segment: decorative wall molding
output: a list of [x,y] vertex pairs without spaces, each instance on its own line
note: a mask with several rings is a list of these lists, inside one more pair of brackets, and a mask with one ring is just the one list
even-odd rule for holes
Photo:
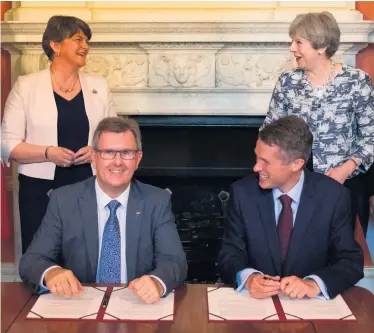
[[40,22],[46,22],[50,16],[58,14],[63,15],[71,15],[73,10],[74,15],[88,22],[104,21],[109,22],[200,22],[202,17],[206,22],[229,22],[268,21],[290,21],[300,12],[328,10],[341,22],[362,20],[362,14],[355,10],[355,1],[237,1],[176,1],[57,1],[49,2],[47,7],[42,1],[18,1],[13,4],[14,8],[6,13],[5,21]]
[[[92,42],[148,42],[152,43],[157,42],[165,42],[169,43],[176,42],[289,42],[288,30],[290,21],[273,21],[259,22],[94,22],[90,22],[90,26],[93,32],[93,37]],[[4,22],[2,25],[2,40],[4,43],[25,42],[41,42],[41,37],[46,27],[46,23],[22,22]],[[360,21],[358,22],[343,22],[339,23],[342,35],[341,42],[368,42],[368,34],[374,30],[374,23],[370,21]]]

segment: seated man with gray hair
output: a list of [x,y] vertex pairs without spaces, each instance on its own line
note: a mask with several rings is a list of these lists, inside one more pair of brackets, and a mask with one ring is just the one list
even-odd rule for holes
[[353,285],[363,277],[363,251],[354,239],[350,223],[351,213],[349,191],[342,185],[333,179],[325,175],[308,171],[304,167],[311,153],[313,137],[306,123],[298,116],[286,116],[267,125],[260,131],[255,150],[257,159],[254,168],[257,176],[249,176],[233,184],[227,211],[227,219],[221,248],[218,260],[218,268],[224,283],[237,284],[237,290],[247,289],[253,298],[264,298],[283,293],[292,298],[317,297],[333,298]]
[[95,131],[93,139],[92,165],[96,170],[96,176],[75,184],[60,188],[52,192],[46,215],[30,246],[20,261],[19,272],[22,280],[36,292],[45,287],[56,295],[67,296],[74,296],[84,289],[81,283],[129,283],[129,287],[146,303],[153,303],[182,283],[187,275],[187,263],[171,210],[170,196],[169,192],[134,180],[133,175],[142,158],[141,136],[138,125],[134,120],[116,117],[102,119]]

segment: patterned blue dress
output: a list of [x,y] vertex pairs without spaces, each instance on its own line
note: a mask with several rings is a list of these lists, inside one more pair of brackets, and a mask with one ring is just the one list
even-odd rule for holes
[[[337,75],[331,84],[324,88],[314,88],[307,82],[302,69],[296,69],[284,72],[279,78],[274,89],[265,121],[265,125],[283,116],[296,115],[304,119],[308,125],[314,137],[313,148],[313,163],[314,171],[324,173],[331,167],[336,167],[342,164],[353,156],[359,158],[367,171],[374,160],[374,92],[370,76],[361,70],[349,66],[343,65],[342,69]],[[357,176],[357,171],[350,176]]]

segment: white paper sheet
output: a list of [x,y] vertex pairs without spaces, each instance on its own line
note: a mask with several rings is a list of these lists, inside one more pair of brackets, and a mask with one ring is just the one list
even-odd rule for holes
[[248,292],[239,293],[231,288],[212,288],[207,288],[208,298],[208,304],[209,320],[217,321],[222,320],[279,320],[272,298],[262,299],[255,299],[251,297]]
[[100,288],[101,290],[91,287],[86,286],[84,291],[79,296],[73,297],[66,297],[56,296],[52,294],[48,294],[40,295],[27,317],[28,318],[47,318],[70,319],[95,319],[100,308],[105,292],[106,288]]
[[349,320],[355,320],[355,318],[351,311],[341,296],[339,295],[335,298],[331,300],[317,299],[311,299],[307,298],[303,299],[291,299],[284,295],[279,297],[279,298],[287,319],[296,320],[300,319],[307,320],[312,319],[317,320],[319,319],[324,320],[328,319]]
[[170,293],[167,297],[161,298],[157,303],[147,305],[132,291],[127,288],[114,288],[109,301],[104,317],[105,320],[129,320],[148,321],[154,320],[171,321],[173,320],[174,306],[174,293]]

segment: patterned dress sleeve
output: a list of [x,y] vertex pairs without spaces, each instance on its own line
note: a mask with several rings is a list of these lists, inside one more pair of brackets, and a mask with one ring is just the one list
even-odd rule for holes
[[285,78],[285,72],[278,79],[273,91],[266,117],[263,124],[260,129],[260,132],[264,126],[282,117],[287,116],[286,97],[285,92],[286,90],[284,86]]
[[371,79],[369,75],[363,72],[364,76],[357,86],[355,109],[355,115],[357,127],[357,139],[355,143],[357,149],[353,155],[361,160],[362,165],[368,170],[373,162],[374,160],[374,91]]

